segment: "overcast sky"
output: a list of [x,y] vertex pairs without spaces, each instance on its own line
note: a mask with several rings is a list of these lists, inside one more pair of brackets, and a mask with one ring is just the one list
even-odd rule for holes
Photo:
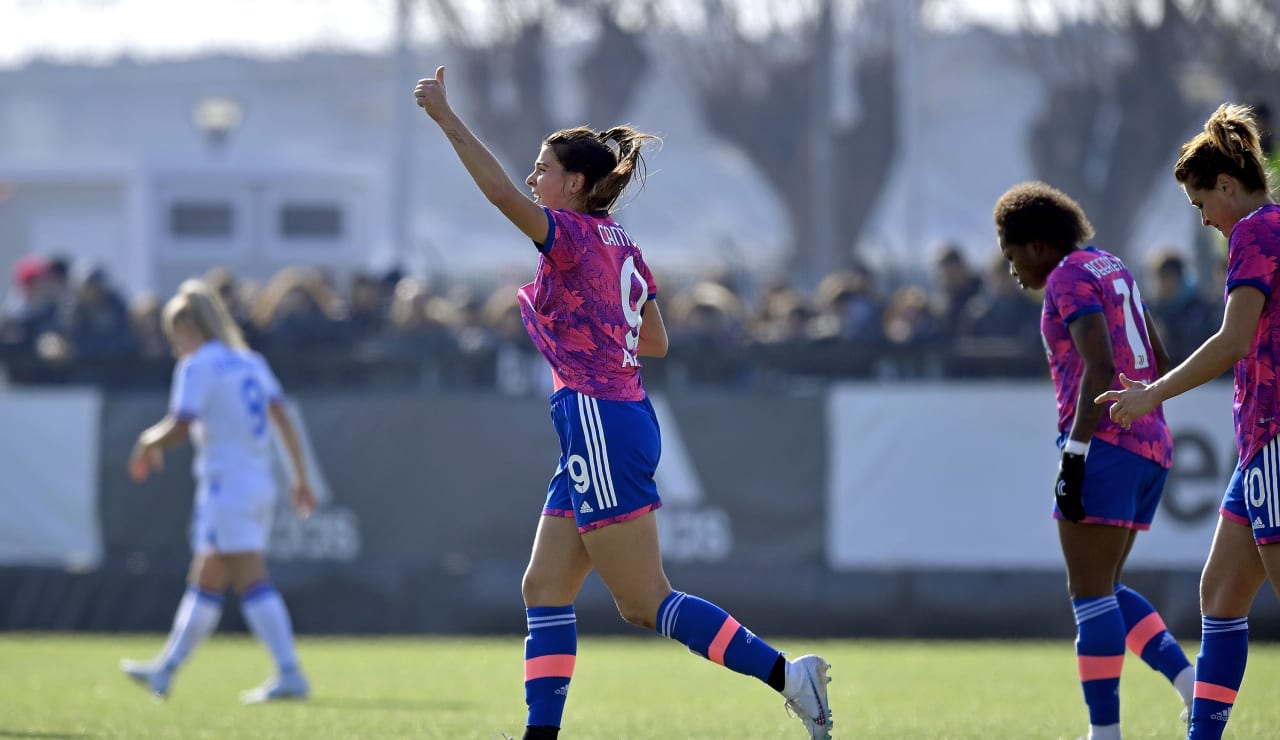
[[[11,67],[39,57],[78,62],[109,61],[125,53],[141,59],[182,56],[218,51],[232,51],[263,55],[282,55],[319,48],[371,51],[387,48],[391,42],[395,0],[0,0],[0,66]],[[950,25],[958,19],[973,19],[1008,25],[1020,0],[943,0],[946,11],[931,18]],[[421,39],[429,33],[419,22],[414,36]],[[1055,5],[1075,5],[1088,0],[1056,0]]]

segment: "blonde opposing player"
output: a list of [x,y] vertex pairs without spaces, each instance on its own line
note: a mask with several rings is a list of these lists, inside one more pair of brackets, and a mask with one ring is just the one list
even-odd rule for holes
[[139,483],[163,465],[163,451],[190,438],[195,449],[194,473],[197,480],[192,526],[193,557],[186,592],[180,603],[167,642],[159,655],[149,662],[122,660],[121,669],[160,699],[168,695],[174,675],[200,642],[215,630],[221,615],[223,594],[229,584],[239,592],[243,616],[255,636],[268,647],[278,672],[261,686],[240,695],[245,703],[305,698],[310,688],[298,665],[290,617],[282,597],[269,580],[264,557],[277,492],[270,468],[270,425],[274,423],[287,450],[293,476],[291,500],[299,515],[306,517],[315,506],[298,435],[283,404],[281,387],[264,359],[248,347],[219,297],[202,280],[185,281],[162,311],[163,329],[177,359],[167,416],[141,433],[128,462],[130,476]]

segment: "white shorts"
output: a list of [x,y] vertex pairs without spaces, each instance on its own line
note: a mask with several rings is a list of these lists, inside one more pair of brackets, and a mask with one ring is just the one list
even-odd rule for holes
[[219,553],[265,552],[271,528],[276,498],[274,482],[253,477],[247,480],[230,479],[219,476],[211,476],[200,481],[192,516],[191,548],[197,554],[210,552]]

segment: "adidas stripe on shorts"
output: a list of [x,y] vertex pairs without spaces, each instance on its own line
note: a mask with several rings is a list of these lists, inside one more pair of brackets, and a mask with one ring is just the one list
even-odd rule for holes
[[1247,464],[1238,465],[1229,483],[1220,508],[1221,515],[1225,518],[1251,527],[1255,541],[1259,545],[1280,542],[1280,463],[1280,436],[1269,441]]
[[543,514],[547,516],[574,517],[580,533],[637,517],[662,506],[654,478],[661,450],[660,432],[655,412],[648,398],[638,401],[608,401],[581,394],[563,387],[551,396],[551,417],[559,438],[561,451],[559,465],[549,484]]

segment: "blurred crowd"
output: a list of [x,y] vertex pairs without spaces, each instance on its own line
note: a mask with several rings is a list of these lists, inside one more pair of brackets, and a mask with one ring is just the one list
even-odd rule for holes
[[[976,267],[958,244],[939,246],[927,270],[915,280],[893,280],[856,261],[822,279],[813,291],[801,291],[784,279],[753,281],[724,275],[671,283],[660,277],[660,302],[672,341],[669,358],[644,360],[646,386],[777,388],[814,379],[910,379],[1043,377],[1048,375],[1039,331],[1040,295],[1019,290],[1000,255]],[[495,389],[508,395],[540,395],[551,391],[549,372],[524,332],[513,285],[482,288],[423,279],[397,271],[353,274],[342,285],[321,269],[286,268],[261,285],[219,267],[202,276],[220,292],[252,346],[265,354],[288,388],[352,388]],[[129,302],[102,267],[75,272],[66,258],[29,255],[13,266],[10,300],[0,315],[0,361],[10,382],[32,384],[91,384],[112,387],[166,387],[173,365],[159,324],[163,298],[145,294]],[[1220,276],[1198,281],[1181,250],[1152,252],[1143,269],[1135,268],[1148,306],[1176,363],[1218,328],[1221,319]]]

